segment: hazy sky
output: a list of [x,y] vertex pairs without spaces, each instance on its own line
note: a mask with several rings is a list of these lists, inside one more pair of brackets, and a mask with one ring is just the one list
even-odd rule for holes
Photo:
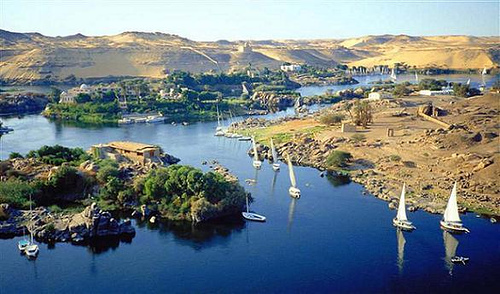
[[143,31],[172,33],[195,40],[278,39],[343,38],[374,34],[444,35],[453,34],[499,36],[499,0],[487,1],[335,1],[317,0],[304,1],[262,0],[183,0],[166,1],[154,0],[19,0],[0,0],[1,9],[0,28],[7,30],[21,32],[39,32],[46,35],[61,36],[79,33],[86,35],[110,35],[128,31]]

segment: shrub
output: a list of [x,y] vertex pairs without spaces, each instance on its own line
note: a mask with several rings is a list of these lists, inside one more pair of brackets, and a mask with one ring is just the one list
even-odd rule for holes
[[332,125],[341,123],[344,117],[343,115],[330,113],[322,116],[321,115],[320,122],[323,124],[328,125]]
[[397,85],[396,85],[393,91],[393,94],[397,97],[407,96],[407,95],[411,93],[411,90],[407,88],[405,84],[399,84]]
[[115,166],[109,165],[104,165],[106,166],[100,168],[96,175],[97,180],[102,183],[108,182],[110,179],[114,178],[118,178],[119,174],[119,170]]
[[399,162],[401,159],[402,158],[398,155],[392,154],[394,155],[390,155],[390,157],[389,157],[391,161],[395,161]]
[[20,153],[16,152],[12,152],[11,154],[10,152],[9,159],[21,158],[24,158]]
[[38,190],[26,182],[18,180],[8,180],[1,183],[0,188],[0,203],[7,203],[17,208],[25,208],[29,207],[29,194],[34,195],[38,193]]
[[351,154],[347,152],[336,150],[330,153],[326,161],[327,166],[332,167],[343,167],[345,166],[347,161],[352,158]]
[[366,140],[366,136],[363,134],[355,134],[351,136],[351,139],[356,143],[362,142],[362,141]]

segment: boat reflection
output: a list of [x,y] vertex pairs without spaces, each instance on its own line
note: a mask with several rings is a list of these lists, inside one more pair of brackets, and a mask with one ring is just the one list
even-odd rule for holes
[[399,274],[402,274],[404,263],[404,252],[406,240],[405,238],[402,230],[398,228],[399,229],[396,229],[397,238],[398,254],[397,263],[399,271]]
[[459,244],[459,242],[453,235],[446,231],[443,231],[443,237],[445,249],[445,265],[448,270],[450,276],[454,275],[453,274],[453,270],[454,264],[451,259],[456,255],[456,251]]
[[287,225],[287,232],[289,233],[291,232],[291,228],[293,221],[296,208],[296,206],[297,198],[292,197],[291,200],[289,208],[288,220]]
[[274,172],[273,175],[273,177],[271,185],[271,195],[274,195],[274,193],[277,177],[278,172]]

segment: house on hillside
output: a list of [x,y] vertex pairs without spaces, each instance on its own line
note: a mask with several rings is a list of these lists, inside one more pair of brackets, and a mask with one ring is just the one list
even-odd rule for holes
[[138,163],[143,165],[151,163],[165,164],[162,159],[160,147],[156,145],[125,141],[115,141],[104,144],[95,145],[91,147],[91,153],[97,157],[103,159],[112,159],[117,161],[121,161],[125,158],[135,163]]
[[284,64],[282,65],[281,65],[280,69],[285,72],[296,72],[301,70],[302,69],[301,65],[297,64]]
[[393,96],[389,93],[377,92],[372,92],[368,94],[368,98],[363,99],[366,101],[377,101],[383,99],[391,99],[392,97]]

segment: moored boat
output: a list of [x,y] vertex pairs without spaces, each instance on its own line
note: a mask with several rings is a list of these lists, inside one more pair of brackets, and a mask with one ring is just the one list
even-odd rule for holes
[[262,163],[259,158],[256,146],[255,138],[253,137],[252,136],[252,141],[254,156],[253,164],[254,168],[259,169],[261,168],[262,164]]
[[289,188],[289,192],[290,196],[296,198],[300,198],[301,194],[301,192],[299,188],[297,188],[297,186],[295,174],[293,168],[293,166],[290,160],[289,156],[287,156],[287,160],[289,169],[289,175],[291,183],[291,187]]
[[270,141],[270,142],[272,154],[272,159],[273,157],[272,163],[272,167],[274,171],[279,171],[280,169],[280,165],[278,161],[278,158],[273,141],[272,137]]
[[248,194],[246,197],[246,212],[242,212],[242,216],[246,219],[252,221],[264,222],[266,221],[266,217],[262,215],[252,212],[249,211],[249,207]]

